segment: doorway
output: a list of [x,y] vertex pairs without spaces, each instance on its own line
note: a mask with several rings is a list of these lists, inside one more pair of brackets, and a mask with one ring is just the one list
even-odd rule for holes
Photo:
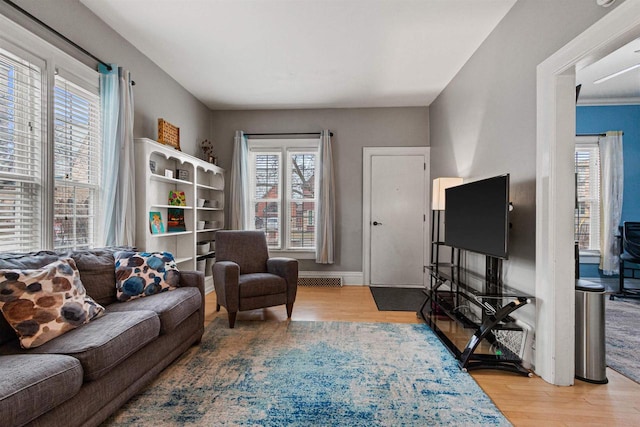
[[536,297],[545,303],[537,305],[536,348],[536,371],[545,381],[558,385],[573,385],[574,368],[575,318],[574,293],[575,273],[573,256],[574,234],[573,220],[574,200],[566,194],[573,194],[575,184],[573,171],[575,126],[575,69],[587,66],[640,36],[640,2],[625,2],[605,16],[537,67],[537,124],[536,209]]
[[365,284],[392,287],[424,287],[425,265],[429,255],[427,241],[427,213],[429,165],[429,147],[365,147],[363,153],[363,271]]

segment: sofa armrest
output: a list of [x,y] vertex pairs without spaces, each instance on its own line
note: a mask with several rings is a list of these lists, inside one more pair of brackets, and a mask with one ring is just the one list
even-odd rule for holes
[[237,263],[230,261],[220,261],[213,264],[213,272],[214,286],[217,298],[217,304],[225,307],[228,312],[237,312],[239,308],[239,283],[240,269]]
[[201,303],[200,312],[201,322],[200,322],[204,327],[205,300],[205,292],[204,277],[204,273],[197,271],[180,271],[180,281],[178,285],[180,287],[197,287],[201,295]]
[[287,283],[287,303],[293,303],[295,300],[297,291],[298,271],[298,260],[291,258],[275,257],[267,260],[267,270],[269,273],[277,275],[285,279]]

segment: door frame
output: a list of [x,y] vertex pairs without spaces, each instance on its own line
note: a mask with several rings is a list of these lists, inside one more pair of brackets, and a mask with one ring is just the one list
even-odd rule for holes
[[640,1],[626,1],[604,16],[581,34],[537,66],[537,144],[536,189],[536,337],[535,370],[546,382],[557,385],[572,385],[574,381],[575,305],[574,291],[575,276],[573,247],[574,243],[573,226],[574,204],[572,198],[566,196],[574,191],[575,184],[573,174],[575,127],[575,70],[589,65],[640,36]]
[[[363,234],[363,284],[370,287],[371,245],[371,194],[372,160],[372,156],[424,156],[425,161],[424,210],[425,217],[429,209],[430,185],[428,185],[430,177],[430,147],[422,146],[414,147],[363,147],[363,202],[362,206],[363,216],[362,224]],[[423,235],[423,266],[425,266],[429,257],[428,232],[429,227],[429,218],[426,217]],[[423,269],[423,285],[425,275]]]

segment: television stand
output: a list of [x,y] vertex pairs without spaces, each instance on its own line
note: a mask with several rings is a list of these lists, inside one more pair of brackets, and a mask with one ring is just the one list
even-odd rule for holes
[[431,278],[429,288],[424,290],[425,299],[418,313],[432,329],[458,361],[460,368],[466,371],[477,369],[496,369],[508,371],[528,376],[533,376],[522,364],[520,353],[528,331],[517,323],[510,315],[531,301],[533,297],[504,285],[501,280],[501,260],[487,258],[487,268],[484,276],[460,268],[459,255],[456,264],[434,264],[428,268]]

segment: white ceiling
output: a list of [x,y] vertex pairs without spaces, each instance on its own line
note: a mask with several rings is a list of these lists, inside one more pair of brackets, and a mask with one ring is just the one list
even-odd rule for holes
[[635,65],[640,64],[640,39],[635,40],[585,68],[576,71],[576,84],[581,84],[579,104],[640,104],[640,67],[598,84],[592,83],[599,79]]
[[[517,0],[79,0],[211,109],[331,108],[401,106],[427,106],[436,98],[514,4]],[[137,81],[145,76],[133,76]]]

